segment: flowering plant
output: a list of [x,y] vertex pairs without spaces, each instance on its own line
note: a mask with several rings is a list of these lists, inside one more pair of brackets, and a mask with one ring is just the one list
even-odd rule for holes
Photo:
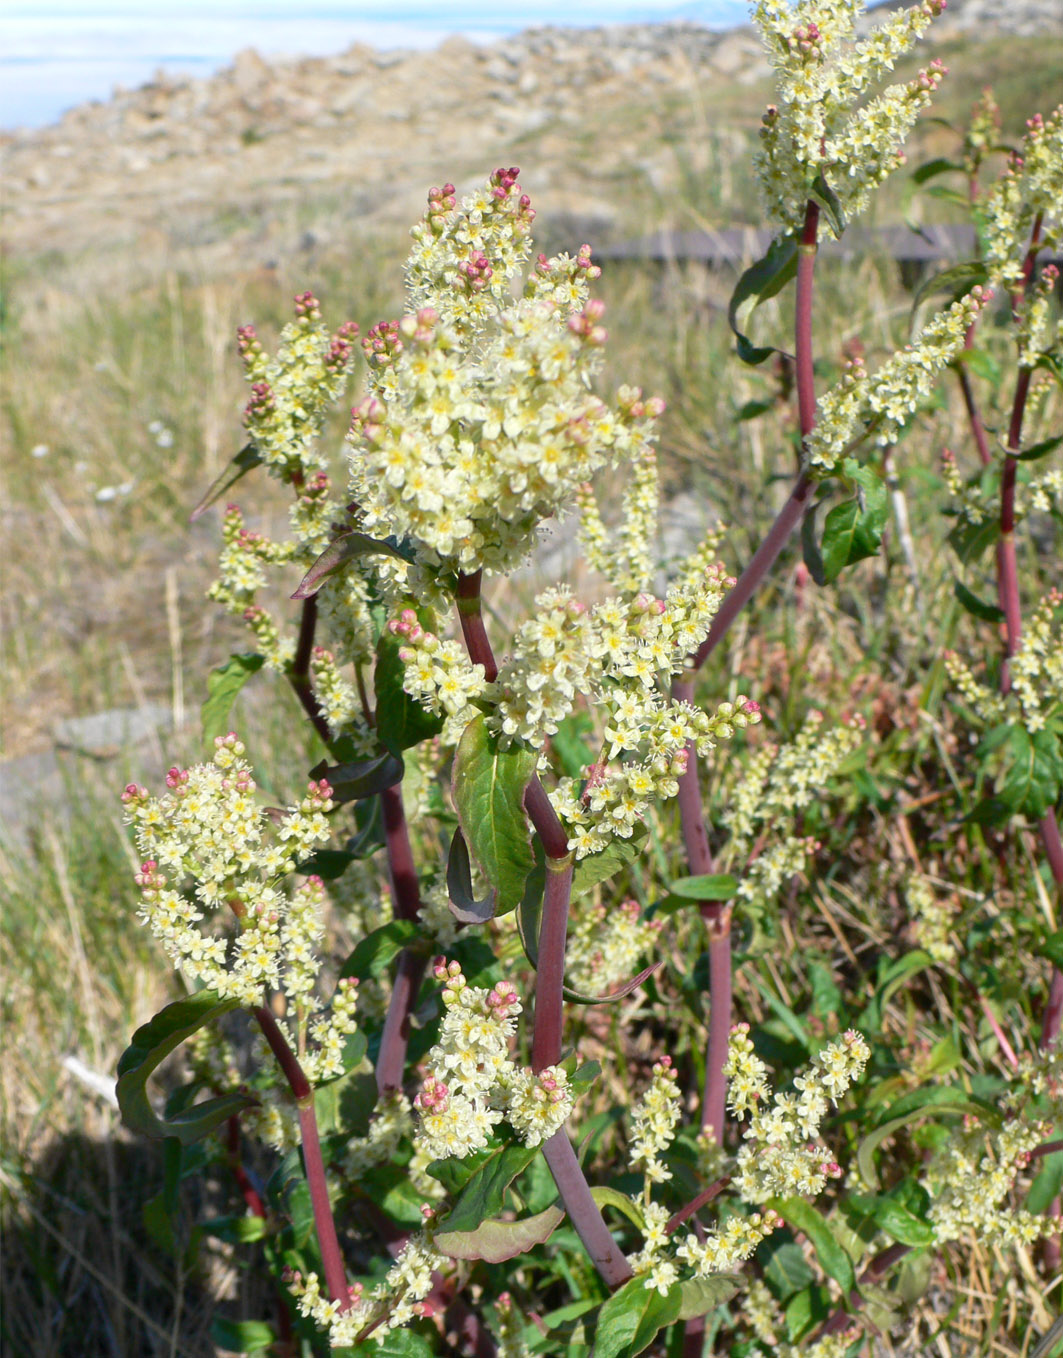
[[[988,196],[985,266],[964,292],[871,375],[858,360],[817,400],[811,347],[813,279],[821,216],[838,232],[900,160],[900,142],[942,77],[939,65],[861,105],[862,94],[944,6],[933,0],[893,16],[857,43],[850,0],[808,0],[797,9],[761,2],[754,15],[779,74],[781,103],[768,111],[756,167],[779,242],[737,285],[736,323],[796,274],[795,369],[802,467],[775,525],[738,579],[719,560],[726,537],[716,528],[681,561],[658,559],[658,434],[664,404],[631,386],[596,395],[607,337],[591,251],[532,258],[533,209],[511,168],[460,200],[452,184],[431,189],[407,265],[407,312],[365,334],[366,392],[352,408],[345,484],[335,490],[321,433],[356,359],[355,326],[327,332],[316,297],[303,294],[272,358],[250,326],[238,338],[250,385],[246,445],[218,491],[260,466],[292,492],[288,541],[251,532],[238,506],[226,508],[216,601],[249,624],[257,649],[215,672],[204,714],[209,760],[170,772],[162,796],[132,784],[123,796],[138,850],[142,915],[192,991],[138,1031],[120,1066],[119,1097],[128,1123],[168,1143],[175,1178],[193,1144],[227,1128],[227,1160],[279,1282],[274,1351],[576,1353],[698,1352],[721,1326],[747,1346],[830,1355],[846,1351],[874,1286],[972,1228],[1021,1245],[1044,1235],[1052,1218],[1008,1207],[1013,1186],[1061,1116],[1055,1037],[1063,991],[1058,971],[1041,1054],[1017,1057],[1004,1115],[976,1093],[940,1108],[963,1119],[884,1189],[876,1152],[935,1101],[902,1096],[861,1130],[852,1090],[870,1071],[883,1088],[897,1071],[878,1028],[888,976],[865,1003],[815,1004],[807,1021],[773,999],[802,1058],[782,1060],[779,1033],[733,1020],[733,924],[749,928],[751,954],[774,931],[783,893],[821,851],[838,771],[866,755],[873,733],[859,711],[832,722],[813,708],[790,740],[755,741],[762,710],[740,687],[713,701],[695,691],[706,662],[769,572],[793,528],[843,479],[855,492],[805,538],[809,570],[823,584],[880,548],[887,518],[882,448],[892,449],[987,313],[993,287],[1016,289],[1020,374],[1060,365],[1051,286],[1013,268],[1006,243],[1056,232],[1063,189],[1058,119],[1031,127],[1029,149]],[[1021,640],[1007,545],[1014,528],[1014,465],[1023,454],[1020,408],[1005,455],[998,560],[1009,653],[997,694],[953,656],[948,671],[975,716],[997,728],[1012,707],[1042,761],[1037,797],[1001,794],[1006,813],[1035,816],[1056,879],[1060,679],[1052,593]],[[261,667],[282,675],[299,700],[323,756],[290,808],[265,807],[245,742],[227,728],[237,691]],[[566,1042],[565,1003],[637,1020],[643,995],[692,1004],[700,1031],[708,988],[708,1034],[670,1053],[597,1043],[599,1062]],[[548,522],[574,514],[594,589],[555,583],[516,618],[514,582]],[[949,916],[924,878],[910,888],[929,963],[950,960]],[[192,1078],[158,1115],[146,1082],[164,1056],[187,1039]],[[704,970],[662,965],[670,929],[707,940]],[[241,1135],[272,1150],[277,1168],[261,1192],[240,1160]],[[327,943],[330,897],[357,941],[337,967]],[[802,1289],[779,1281],[799,1237],[819,1270]],[[300,606],[294,635],[265,591],[283,571]],[[596,1183],[576,1144],[609,1140],[611,1181]],[[607,476],[626,476],[620,528],[610,530],[601,487]],[[709,832],[703,800],[706,768],[724,794]],[[792,1088],[771,1088],[771,1064],[793,1070]],[[247,1041],[235,1010],[249,1014],[258,1035]],[[978,1187],[968,1200],[955,1191],[960,1173]],[[738,336],[747,362],[767,355]],[[565,1300],[537,1272],[571,1286]],[[684,864],[673,869],[676,821]]]

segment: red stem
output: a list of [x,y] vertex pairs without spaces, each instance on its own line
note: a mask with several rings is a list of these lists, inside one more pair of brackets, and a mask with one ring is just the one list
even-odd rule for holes
[[543,1145],[543,1153],[555,1181],[564,1207],[591,1260],[608,1286],[614,1290],[633,1277],[630,1266],[614,1240],[594,1200],[566,1131],[561,1129]]
[[572,855],[567,853],[563,858],[546,857],[547,870],[538,947],[538,962],[536,974],[532,1061],[533,1070],[537,1072],[558,1062],[561,1056],[563,1024],[563,988],[567,930],[573,872]]
[[[859,1280],[860,1284],[875,1284],[901,1259],[910,1252],[911,1246],[895,1242],[875,1256],[861,1274]],[[853,1316],[849,1311],[839,1310],[834,1313],[823,1326],[816,1337],[817,1339],[847,1330],[853,1322]],[[865,1304],[865,1299],[855,1290],[849,1294],[849,1304],[855,1311]]]
[[315,595],[303,601],[296,651],[288,671],[288,679],[313,727],[327,748],[331,745],[331,733],[326,719],[313,691],[309,676],[309,663],[312,654],[317,620],[317,599]]
[[315,1114],[313,1089],[270,1010],[264,1006],[256,1006],[253,1013],[286,1078],[297,1105],[304,1162],[327,1289],[331,1300],[339,1302],[342,1312],[352,1304],[328,1193],[328,1187]]
[[730,1176],[724,1176],[716,1181],[700,1193],[689,1203],[674,1214],[667,1223],[665,1230],[667,1235],[671,1235],[687,1220],[709,1202],[713,1200],[731,1181]]
[[[412,1015],[426,966],[426,958],[420,953],[405,948],[400,954],[384,1024],[376,1067],[378,1096],[402,1088]],[[395,919],[416,920],[420,909],[419,879],[411,847],[400,786],[393,786],[380,793],[385,831],[385,840]]]
[[[534,775],[523,796],[525,808],[542,843],[548,866],[538,950],[532,1047],[535,1071],[560,1059],[563,1024],[563,981],[572,870],[565,830],[538,778]],[[631,1269],[609,1230],[593,1198],[566,1131],[562,1128],[542,1147],[565,1210],[599,1273],[610,1288],[617,1288],[632,1276]],[[456,594],[463,635],[471,662],[483,664],[489,681],[497,676],[497,666],[482,618],[480,588],[480,572],[460,577]]]

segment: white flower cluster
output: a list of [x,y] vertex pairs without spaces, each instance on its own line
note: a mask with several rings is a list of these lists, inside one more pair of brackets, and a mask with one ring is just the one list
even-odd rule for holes
[[945,71],[938,61],[909,82],[894,84],[867,102],[859,102],[866,88],[892,69],[897,58],[907,52],[945,6],[945,0],[928,0],[892,14],[857,43],[856,24],[864,9],[863,0],[803,0],[795,6],[786,0],[758,0],[752,14],[777,74],[779,105],[770,106],[762,122],[760,147],[754,160],[767,215],[786,232],[800,226],[814,181],[823,173],[848,218],[862,211],[874,190],[903,160],[901,148],[920,111],[927,106]]
[[626,594],[647,590],[650,586],[654,571],[653,543],[657,533],[660,498],[659,480],[655,450],[647,445],[633,458],[632,475],[625,488],[616,540],[611,543],[601,517],[599,505],[589,484],[578,488],[577,501],[580,512],[579,537],[587,563],[606,577],[615,588]]
[[[1017,1087],[999,1128],[987,1129],[969,1115],[930,1162],[925,1182],[933,1202],[929,1214],[939,1240],[945,1242],[973,1233],[985,1245],[993,1243],[1020,1245],[1032,1243],[1055,1231],[1058,1224],[1052,1213],[1036,1214],[1009,1205],[1006,1200],[1016,1178],[1030,1163],[1030,1152],[1057,1132],[1063,1115],[1063,1051],[1057,1042],[1045,1053],[1023,1056],[1017,1073]],[[1041,1101],[1036,1114],[1030,1106],[1035,1098]]]
[[1054,295],[1060,276],[1058,266],[1049,263],[1043,268],[1022,307],[1019,319],[1018,345],[1020,366],[1032,369],[1044,357],[1058,352],[1063,346],[1063,314],[1058,314],[1054,301]]
[[316,447],[328,413],[338,397],[353,366],[356,324],[347,322],[332,336],[321,322],[320,305],[308,291],[295,298],[296,319],[283,328],[276,356],[271,359],[264,351],[253,326],[242,327],[238,333],[239,349],[251,387],[251,398],[245,410],[245,424],[252,444],[272,474],[298,486],[322,469],[324,461]]
[[1044,513],[1054,512],[1063,516],[1063,469],[1052,469],[1031,481],[1027,489],[1031,508]]
[[1063,230],[1063,104],[1046,119],[1038,115],[1028,121],[1026,134],[1021,147],[980,207],[984,236],[985,260],[991,281],[1012,289],[1021,282],[1023,266],[1035,223],[1039,224],[1041,246],[1058,246]]
[[663,919],[646,920],[637,901],[629,899],[617,908],[608,908],[600,902],[589,907],[577,908],[569,931],[566,958],[566,979],[571,986],[585,994],[605,994],[638,971],[640,961],[654,945],[663,923]]
[[520,625],[496,681],[497,707],[489,720],[495,730],[508,737],[517,737],[539,748],[547,736],[555,734],[562,720],[571,712],[578,695],[586,694],[594,658],[592,621],[584,605],[564,585],[538,595],[531,616]]
[[721,818],[731,832],[730,853],[739,861],[754,851],[763,831],[771,827],[771,841],[746,863],[739,882],[737,899],[754,913],[772,902],[785,882],[804,869],[808,858],[820,848],[815,838],[796,834],[796,816],[820,796],[843,761],[857,749],[865,736],[866,723],[860,714],[824,733],[822,712],[811,710],[796,738],[781,748],[768,744],[755,754]]
[[451,1261],[434,1247],[432,1227],[435,1221],[427,1204],[422,1210],[427,1228],[408,1238],[384,1279],[368,1292],[360,1282],[350,1287],[347,1310],[341,1310],[339,1301],[331,1301],[322,1293],[320,1279],[313,1271],[304,1277],[296,1271],[286,1273],[285,1279],[302,1315],[311,1319],[328,1334],[330,1348],[344,1348],[354,1345],[363,1332],[371,1332],[373,1338],[381,1342],[390,1331],[400,1328],[423,1314],[422,1302],[432,1289],[432,1275],[437,1269],[451,1267]]
[[849,447],[865,434],[866,426],[871,426],[880,447],[895,441],[903,425],[932,393],[934,381],[946,365],[962,350],[967,332],[993,293],[978,286],[928,321],[917,340],[897,352],[869,376],[860,359],[851,360],[841,380],[818,399],[816,425],[805,440],[810,472],[818,476],[832,475],[840,465]]
[[760,1204],[775,1195],[819,1195],[829,1178],[836,1178],[842,1172],[828,1151],[814,1141],[831,1103],[836,1103],[862,1072],[870,1056],[870,1049],[860,1034],[851,1030],[816,1054],[810,1068],[793,1080],[797,1093],[775,1093],[768,1105],[769,1088],[765,1064],[755,1055],[746,1023],[733,1027],[725,1074],[729,1081],[729,1105],[739,1118],[749,1111],[752,1115],[736,1158],[733,1182],[743,1200]]
[[1056,617],[1063,604],[1063,592],[1054,589],[1043,598],[1027,621],[1017,650],[1009,660],[1011,687],[1006,698],[978,681],[967,665],[954,651],[944,653],[945,669],[961,696],[982,723],[992,726],[1009,719],[1033,734],[1044,729],[1048,721],[1063,710],[1063,629]]
[[905,885],[905,895],[913,923],[913,929],[917,942],[937,963],[947,965],[955,961],[959,951],[950,935],[956,912],[954,899],[946,900],[940,899],[931,882],[922,874],[914,873]]
[[413,609],[404,609],[400,617],[389,622],[388,627],[402,642],[399,653],[404,665],[403,687],[406,693],[446,719],[442,735],[445,743],[454,745],[464,729],[478,712],[472,701],[484,696],[488,688],[484,676],[484,665],[470,663],[463,645],[452,640],[442,640],[422,627]]
[[603,701],[613,698],[612,725],[606,727],[606,738],[612,742],[608,759],[621,752],[641,752],[641,757],[611,769],[607,763],[593,765],[584,784],[573,778],[561,778],[549,797],[557,812],[572,832],[568,844],[578,860],[603,849],[613,837],[630,838],[652,802],[677,796],[679,778],[688,767],[687,743],[693,741],[700,755],[713,750],[718,740],[731,738],[735,730],[760,722],[759,705],[744,697],[720,704],[712,715],[683,702],[665,702],[652,696],[621,690],[618,696],[606,690]]
[[[168,793],[158,799],[136,784],[129,785],[122,795],[143,861],[136,878],[143,899],[139,915],[148,924],[175,966],[226,996],[236,996],[246,1003],[261,1004],[265,987],[285,988],[300,1005],[313,1005],[309,994],[319,963],[313,948],[320,934],[323,893],[319,879],[311,878],[289,899],[280,883],[316,845],[328,839],[331,790],[326,782],[311,782],[303,802],[284,813],[271,834],[269,818],[255,798],[256,786],[241,742],[232,734],[217,739],[213,762],[188,769],[172,768],[167,776]],[[235,937],[203,930],[202,921],[217,921],[219,910],[237,926]]]
[[651,1184],[665,1182],[673,1176],[660,1158],[674,1139],[681,1111],[681,1098],[676,1071],[669,1056],[665,1056],[653,1065],[651,1082],[632,1112],[629,1159],[632,1167],[645,1175],[647,1199]]
[[596,469],[633,457],[646,442],[661,406],[630,387],[622,389],[612,410],[588,390],[605,338],[601,303],[585,301],[585,277],[595,271],[585,250],[574,259],[539,260],[520,301],[511,302],[508,282],[526,254],[531,211],[512,171],[497,171],[486,188],[455,207],[452,193],[432,196],[408,266],[410,314],[396,324],[377,327],[365,341],[370,364],[370,394],[355,411],[352,425],[351,498],[358,504],[362,527],[373,536],[409,539],[421,564],[450,571],[511,570],[530,550],[539,521],[565,512],[577,489]]
[[310,660],[310,672],[317,701],[334,737],[338,736],[343,729],[356,721],[360,711],[359,698],[354,686],[340,674],[334,655],[323,647],[315,647]]
[[442,994],[445,1010],[438,1040],[425,1060],[428,1073],[414,1102],[419,1118],[416,1145],[432,1158],[462,1158],[486,1146],[495,1126],[505,1117],[526,1145],[535,1146],[548,1139],[562,1126],[574,1105],[565,1070],[550,1066],[536,1074],[511,1062],[508,1049],[522,1006],[511,983],[501,982],[490,990],[469,986],[458,963],[439,961],[434,972],[446,984]]

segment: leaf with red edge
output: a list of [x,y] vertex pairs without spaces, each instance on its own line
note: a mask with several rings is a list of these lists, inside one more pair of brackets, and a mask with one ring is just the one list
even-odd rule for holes
[[515,1221],[509,1221],[493,1218],[484,1220],[473,1231],[443,1231],[436,1234],[434,1241],[436,1248],[449,1257],[464,1260],[481,1260],[491,1263],[499,1263],[514,1258],[547,1241],[564,1218],[565,1212],[555,1205],[533,1216]]

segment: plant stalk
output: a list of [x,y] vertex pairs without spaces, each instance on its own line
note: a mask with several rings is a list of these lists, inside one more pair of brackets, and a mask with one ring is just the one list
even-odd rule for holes
[[331,1300],[338,1303],[342,1312],[349,1308],[351,1299],[331,1207],[314,1106],[314,1092],[300,1064],[268,1007],[258,1005],[252,1011],[285,1076],[297,1105],[304,1163],[327,1289]]
[[[524,796],[525,809],[542,843],[548,866],[539,942],[532,1043],[533,1069],[537,1071],[560,1060],[563,1028],[563,979],[573,866],[564,828],[537,776],[532,777]],[[610,1288],[620,1287],[633,1273],[607,1226],[590,1190],[564,1127],[543,1145],[544,1157],[553,1175],[563,1206],[600,1275]],[[463,636],[471,662],[484,665],[485,675],[492,682],[499,672],[482,618],[480,570],[472,574],[460,576],[456,595]]]

